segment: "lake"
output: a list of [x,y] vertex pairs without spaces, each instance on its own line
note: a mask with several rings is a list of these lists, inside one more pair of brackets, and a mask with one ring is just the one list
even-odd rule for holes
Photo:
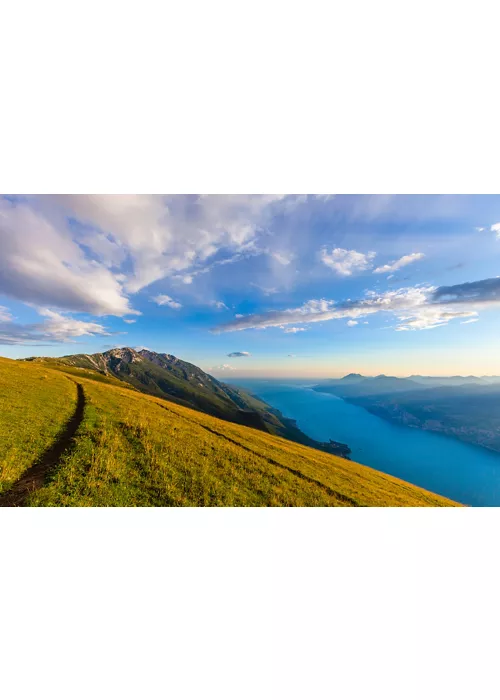
[[314,391],[311,383],[279,380],[254,380],[246,379],[234,379],[232,383],[255,394],[272,406],[280,410],[286,417],[295,419],[300,429],[314,439],[321,441],[331,439],[347,443],[352,450],[351,459],[471,506],[500,506],[500,455],[446,436],[394,424],[371,414],[363,408],[350,404],[335,396]]

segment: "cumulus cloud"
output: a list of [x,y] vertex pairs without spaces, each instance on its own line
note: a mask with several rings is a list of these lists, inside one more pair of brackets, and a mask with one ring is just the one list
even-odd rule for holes
[[352,327],[358,325],[358,321],[353,320],[349,320],[348,322],[347,320],[347,326]]
[[54,343],[70,342],[83,336],[111,335],[102,324],[78,320],[49,309],[40,309],[39,314],[47,320],[42,322],[30,324],[20,324],[7,320],[0,319],[0,345],[44,345]]
[[492,225],[490,230],[496,234],[497,238],[500,238],[500,222],[497,223]]
[[247,357],[251,355],[251,353],[244,351],[239,351],[235,352],[232,352],[227,355],[227,356],[232,358],[241,357]]
[[164,294],[162,294],[151,298],[151,300],[155,302],[160,306],[167,306],[171,308],[176,309],[182,308],[182,304],[174,300],[169,296]]
[[124,249],[133,266],[125,286],[129,292],[135,292],[157,280],[178,273],[183,273],[183,280],[188,284],[191,270],[204,263],[220,250],[235,253],[254,240],[261,226],[267,222],[273,206],[283,200],[287,195],[63,195],[58,197],[57,203],[82,222],[112,236],[114,242]]
[[[27,302],[71,311],[121,316],[139,313],[131,308],[130,296],[154,282],[167,277],[175,277],[187,284],[192,283],[194,276],[210,270],[218,265],[231,264],[245,257],[265,253],[256,243],[269,224],[276,209],[293,200],[295,195],[47,195],[18,198],[0,198],[0,293]],[[287,255],[279,250],[275,256],[285,265]]]
[[0,197],[0,292],[25,302],[98,315],[112,314],[119,316],[139,313],[132,309],[122,287],[122,281],[106,266],[86,256],[81,247],[73,240],[64,223],[51,221],[41,212],[31,208],[28,204],[12,202]]
[[425,257],[423,253],[413,253],[408,255],[403,256],[397,260],[391,262],[385,265],[376,268],[372,273],[379,273],[381,274],[394,272],[404,267]]
[[387,291],[383,293],[368,291],[364,299],[349,300],[338,303],[330,300],[311,300],[296,308],[280,310],[240,317],[214,328],[214,332],[222,332],[291,325],[297,323],[312,323],[343,318],[347,318],[353,321],[366,316],[384,312],[393,315],[397,320],[396,330],[402,331],[431,329],[447,324],[454,319],[475,318],[479,312],[492,306],[500,306],[500,277],[446,287],[419,286]]
[[323,248],[320,254],[321,259],[323,263],[332,269],[338,274],[342,276],[350,276],[355,273],[364,271],[372,267],[372,261],[376,254],[373,252],[363,253],[353,250],[348,250],[341,248],[333,248],[329,254],[327,249]]

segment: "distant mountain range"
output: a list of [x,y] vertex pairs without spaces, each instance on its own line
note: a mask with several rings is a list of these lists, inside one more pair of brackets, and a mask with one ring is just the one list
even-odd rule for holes
[[381,388],[388,387],[392,381],[394,387],[399,386],[402,388],[406,386],[407,390],[421,388],[414,385],[436,386],[459,386],[469,384],[474,384],[487,385],[500,383],[500,376],[489,375],[485,376],[475,376],[471,375],[465,376],[431,376],[413,375],[404,378],[389,376],[382,374],[374,377],[361,375],[356,373],[350,373],[342,378],[325,380],[321,385],[340,385],[364,383],[365,388],[369,388],[367,381],[373,382],[372,386],[377,387],[376,381]]
[[372,413],[388,420],[411,427],[443,433],[500,452],[500,376],[428,377],[416,375],[406,378],[391,377],[383,375],[368,378],[358,374],[350,374],[339,380],[328,380],[315,387],[316,391],[333,394],[363,407]]
[[31,357],[26,360],[57,368],[63,365],[72,369],[74,373],[89,373],[111,383],[117,380],[126,382],[137,390],[239,424],[254,428],[338,455],[346,457],[351,451],[347,445],[330,441],[326,443],[315,441],[298,429],[295,423],[256,397],[242,390],[219,381],[196,366],[172,355],[154,352],[146,349],[136,350],[129,347],[111,349],[103,353],[71,355],[59,358]]

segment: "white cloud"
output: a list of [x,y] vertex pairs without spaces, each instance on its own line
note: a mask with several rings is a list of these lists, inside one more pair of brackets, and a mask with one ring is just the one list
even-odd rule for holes
[[285,328],[284,331],[286,333],[292,333],[294,334],[299,332],[303,332],[307,330],[306,328],[302,327],[291,327],[289,328]]
[[283,327],[297,322],[312,323],[344,318],[350,319],[347,325],[354,326],[358,319],[377,313],[389,313],[397,319],[396,330],[403,331],[429,329],[444,325],[455,319],[477,317],[478,311],[494,304],[500,307],[500,277],[494,279],[441,288],[419,286],[388,291],[381,294],[370,290],[363,299],[338,303],[328,300],[312,300],[305,303],[301,307],[252,315],[233,320],[214,329],[215,332],[221,332],[241,330],[252,328]]
[[425,257],[423,253],[411,253],[413,254],[406,255],[400,258],[385,265],[376,268],[373,273],[381,274],[394,272],[404,267]]
[[326,248],[323,248],[320,255],[323,263],[332,269],[338,274],[342,276],[350,276],[354,273],[364,271],[372,267],[372,261],[375,256],[375,252],[370,252],[365,254],[354,250],[348,250],[340,248],[334,248],[329,254]]
[[43,325],[43,332],[56,340],[64,341],[71,338],[80,337],[84,335],[110,335],[102,325],[97,323],[78,320],[49,309],[39,309],[40,315],[48,319]]
[[182,308],[182,304],[174,300],[170,296],[163,294],[151,298],[151,300],[155,302],[160,306],[167,306],[171,308],[176,309]]
[[136,320],[134,319],[123,319],[124,322],[128,324],[132,324],[136,323]]
[[358,325],[358,321],[353,320],[349,320],[348,322],[347,320],[347,326],[352,327]]
[[236,369],[235,368],[228,364],[223,364],[217,366],[208,368],[208,371],[233,371]]
[[495,233],[497,238],[500,238],[500,222],[497,223],[492,225],[490,230]]
[[461,322],[462,325],[467,324],[474,323],[480,320],[477,318],[471,318],[469,319]]
[[[0,292],[25,302],[98,315],[124,315],[134,313],[128,296],[165,277],[175,277],[190,285],[196,275],[207,272],[216,266],[234,263],[246,257],[266,253],[257,243],[269,224],[276,209],[296,199],[295,195],[45,195],[14,199],[0,198]],[[287,259],[286,253],[278,251],[275,256],[283,265]]]
[[251,356],[251,353],[244,351],[239,351],[235,352],[232,352],[227,355],[227,356],[232,358],[241,357],[246,357]]
[[475,229],[477,232],[481,232],[485,230],[484,227],[475,227]]
[[224,302],[220,301],[214,301],[211,305],[220,310],[228,310],[228,308],[226,304]]
[[102,324],[79,320],[50,309],[39,309],[39,314],[47,320],[40,323],[24,324],[15,323],[0,318],[0,345],[44,345],[54,343],[70,342],[74,339],[89,335],[93,336],[100,335],[106,336],[111,335]]
[[196,266],[204,263],[220,250],[230,253],[236,253],[255,240],[261,226],[268,220],[273,206],[284,199],[285,195],[62,195],[57,197],[56,202],[79,220],[111,236],[126,252],[133,265],[132,273],[128,276],[125,287],[130,292],[135,292],[157,280],[183,272],[183,281],[187,283]]
[[478,312],[456,311],[447,311],[442,308],[434,308],[430,306],[425,306],[408,316],[404,315],[399,316],[400,323],[396,328],[397,331],[410,331],[431,329],[448,324],[451,320],[459,318],[466,318],[476,316]]
[[0,292],[25,302],[100,315],[112,314],[118,316],[139,313],[130,308],[129,302],[123,290],[123,283],[107,266],[87,257],[82,249],[72,238],[66,227],[66,223],[59,220],[52,222],[41,212],[24,203],[13,203],[0,197]]

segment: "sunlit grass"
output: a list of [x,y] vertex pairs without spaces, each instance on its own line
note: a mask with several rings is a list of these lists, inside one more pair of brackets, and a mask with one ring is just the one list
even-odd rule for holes
[[124,388],[104,385],[82,377],[78,379],[84,388],[86,399],[84,418],[76,437],[75,448],[63,460],[60,468],[49,483],[30,497],[29,505],[66,506],[425,506],[454,505],[450,501],[392,477],[354,463],[259,431],[229,423],[189,409]]
[[77,392],[75,383],[62,374],[48,370],[43,367],[0,358],[0,493],[6,490],[54,441],[75,409]]

